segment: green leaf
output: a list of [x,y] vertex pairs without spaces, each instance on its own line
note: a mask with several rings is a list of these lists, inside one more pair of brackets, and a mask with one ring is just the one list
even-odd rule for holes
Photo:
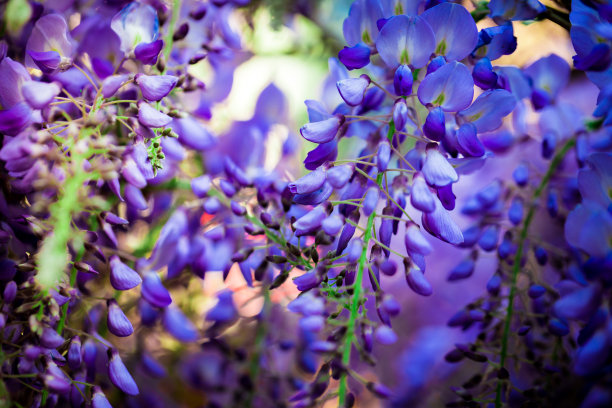
[[29,21],[32,14],[32,10],[31,6],[27,0],[9,0],[9,1],[6,7],[5,16],[5,23],[8,32],[12,34],[19,34],[23,26]]

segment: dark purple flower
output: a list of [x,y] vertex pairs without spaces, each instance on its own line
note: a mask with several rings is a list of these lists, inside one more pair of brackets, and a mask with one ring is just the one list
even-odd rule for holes
[[482,144],[477,135],[477,130],[475,125],[471,123],[467,123],[460,126],[456,133],[458,149],[465,157],[482,157],[485,152],[484,146]]
[[40,338],[40,343],[45,347],[50,349],[54,349],[62,345],[65,341],[65,339],[53,329],[49,327],[43,328],[43,332]]
[[129,290],[139,285],[142,281],[140,275],[121,261],[117,255],[113,255],[110,260],[111,271],[110,276],[111,285],[117,290]]
[[345,47],[339,52],[338,57],[341,62],[350,70],[364,68],[370,61],[370,54],[371,52],[369,47],[363,43],[359,43],[352,47]]
[[32,111],[28,104],[24,102],[20,102],[10,108],[5,110],[0,110],[0,132],[10,136],[15,136],[31,123],[31,115]]
[[108,376],[111,382],[120,390],[129,395],[139,395],[139,390],[137,385],[122,361],[117,350],[113,349],[108,351],[109,356],[108,371]]
[[172,300],[169,292],[163,285],[160,278],[156,273],[150,272],[145,277],[142,284],[141,292],[144,299],[148,301],[152,305],[161,308],[165,308],[171,304]]
[[60,394],[67,394],[70,390],[71,386],[71,382],[67,375],[53,362],[49,362],[44,373],[43,377],[45,386],[52,392]]
[[233,301],[232,292],[229,290],[223,290],[217,294],[218,303],[214,307],[209,310],[206,316],[206,320],[224,324],[232,323],[238,316],[237,311],[235,305]]
[[410,270],[406,270],[406,279],[409,286],[414,292],[420,295],[425,296],[430,296],[433,292],[432,288],[430,284],[426,279],[423,273],[420,269],[412,268]]
[[107,317],[107,323],[109,331],[113,334],[119,337],[126,337],[131,335],[134,330],[132,325],[129,319],[125,315],[117,303],[115,299],[111,299],[107,301],[108,312]]
[[399,96],[407,96],[412,94],[412,87],[414,79],[413,74],[408,65],[403,64],[398,66],[395,72],[393,81],[395,94]]
[[475,264],[471,257],[463,260],[457,265],[452,269],[448,276],[447,281],[455,281],[465,279],[471,276],[474,270]]
[[159,54],[162,49],[164,44],[163,40],[159,39],[149,43],[141,43],[136,46],[134,50],[134,55],[136,59],[140,60],[143,64],[148,65],[152,65],[156,64]]
[[164,311],[163,317],[162,319],[164,327],[173,337],[182,342],[191,342],[197,340],[198,336],[198,331],[191,321],[183,314],[181,310],[173,306],[169,306]]
[[426,118],[425,122],[423,126],[423,130],[426,136],[430,139],[436,141],[441,141],[444,137],[446,133],[445,119],[444,112],[441,107],[434,107],[428,114]]

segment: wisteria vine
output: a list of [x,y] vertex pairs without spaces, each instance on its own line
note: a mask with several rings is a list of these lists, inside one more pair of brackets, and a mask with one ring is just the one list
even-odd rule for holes
[[[574,0],[545,5],[537,1],[354,0],[342,25],[343,39],[333,37],[336,28],[324,26],[325,52],[336,46],[318,99],[305,100],[308,122],[298,129],[285,93],[273,83],[261,91],[250,120],[233,120],[224,112],[237,70],[255,54],[246,39],[258,26],[257,13],[269,13],[275,30],[304,18],[323,27],[319,2],[152,0],[129,1],[9,0],[0,6],[3,24],[0,41],[0,289],[0,406],[93,406],[313,407],[317,406],[462,407],[566,406],[591,408],[612,406],[612,297],[612,5],[602,0]],[[567,31],[575,54],[571,62],[552,52],[523,66],[501,65],[517,51],[517,24],[555,24]],[[303,164],[296,165],[301,147],[307,151]]]

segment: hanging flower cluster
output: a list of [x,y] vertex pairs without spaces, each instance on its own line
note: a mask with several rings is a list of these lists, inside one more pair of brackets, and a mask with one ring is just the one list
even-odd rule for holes
[[[5,31],[0,42],[0,289],[0,399],[18,406],[113,406],[312,407],[331,401],[339,407],[366,406],[374,397],[391,407],[428,406],[610,406],[612,324],[610,307],[612,276],[612,115],[612,7],[606,3],[572,0],[568,14],[534,1],[457,2],[414,0],[355,0],[342,26],[345,46],[331,59],[321,99],[305,101],[309,121],[298,130],[308,151],[301,170],[291,167],[299,146],[285,95],[272,83],[260,93],[251,119],[229,122],[216,135],[210,122],[231,91],[234,71],[250,56],[235,25],[261,5],[242,1],[107,1],[91,2],[10,0],[4,8]],[[524,67],[494,65],[500,57],[513,54],[517,47],[512,21],[549,19],[568,29],[574,49],[573,67],[553,53]],[[251,297],[241,305],[230,283],[205,302],[201,292],[211,286],[213,275],[241,281]],[[448,286],[452,313],[440,324],[443,306],[435,293]],[[367,366],[397,369],[392,353],[401,351],[397,379]],[[442,397],[427,387],[442,384],[450,391]],[[281,160],[269,160],[267,152],[276,147]],[[469,284],[473,297],[453,288]],[[488,17],[486,29],[476,26]],[[409,337],[410,346],[398,348]]]

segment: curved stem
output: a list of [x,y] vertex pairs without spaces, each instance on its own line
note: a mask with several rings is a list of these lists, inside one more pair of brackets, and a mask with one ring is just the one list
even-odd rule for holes
[[[514,300],[517,290],[517,281],[524,249],[529,227],[533,219],[537,207],[535,203],[542,193],[548,184],[552,176],[569,150],[576,144],[575,139],[570,139],[564,144],[562,148],[553,158],[546,173],[534,193],[532,202],[522,227],[519,237],[518,248],[514,260],[512,271],[510,292],[509,294],[504,325],[500,355],[500,367],[504,369],[508,353],[508,343],[514,308]],[[495,407],[500,408],[502,405],[502,389],[503,381],[499,379],[496,389]]]
[[[367,257],[367,252],[372,233],[373,226],[376,213],[372,212],[368,218],[365,234],[363,240],[363,249],[359,261],[359,265],[356,273],[349,317],[346,334],[344,338],[342,357],[342,363],[345,368],[349,366],[352,348],[352,344],[355,337],[356,320],[359,314],[359,310],[361,303],[362,284]],[[341,375],[338,390],[338,407],[343,408],[346,400],[347,390],[347,375],[344,371]],[[396,128],[391,120],[387,137],[391,141]],[[376,179],[376,183],[381,186],[383,178],[383,173],[379,173]]]

